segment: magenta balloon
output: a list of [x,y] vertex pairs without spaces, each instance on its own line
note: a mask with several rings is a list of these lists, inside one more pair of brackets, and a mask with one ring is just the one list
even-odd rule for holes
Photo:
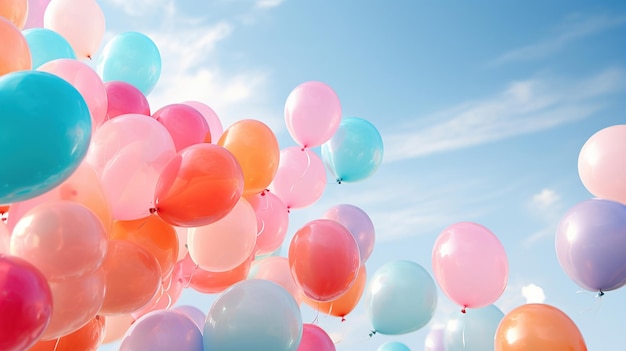
[[306,207],[314,203],[321,197],[326,186],[326,171],[323,163],[319,156],[309,149],[304,149],[294,146],[281,150],[280,155],[279,167],[269,188],[272,193],[276,194],[289,209],[301,208]]
[[434,275],[440,287],[449,298],[464,308],[477,308],[486,306],[496,301],[502,294],[507,284],[508,276],[508,263],[506,253],[500,241],[490,230],[479,224],[468,222],[461,222],[450,226],[441,233],[435,242],[432,255],[432,260]]
[[569,277],[580,286],[591,291],[607,291],[619,288],[626,284],[626,256],[623,251],[626,246],[626,206],[610,200],[593,199],[579,203],[568,211],[561,220],[556,233],[556,252],[560,265]]
[[189,106],[194,108],[202,114],[208,124],[211,136],[211,143],[216,144],[220,138],[223,133],[223,127],[221,122],[218,116],[212,108],[205,104],[201,102],[195,101],[187,101],[182,103]]
[[250,204],[253,208],[256,215],[258,232],[256,243],[256,255],[262,255],[272,253],[281,246],[287,233],[289,221],[287,208],[277,196],[270,192],[264,192],[247,198]]
[[104,84],[106,90],[108,103],[107,107],[106,120],[122,115],[129,114],[140,114],[150,116],[151,113],[149,103],[147,99],[141,91],[131,84],[121,81],[111,81]]
[[163,124],[170,134],[174,142],[175,146],[177,152],[188,146],[204,142],[206,137],[209,132],[209,128],[208,124],[201,113],[193,107],[183,104],[172,104],[163,107],[155,112],[152,117]]
[[303,324],[303,332],[301,341],[298,347],[297,351],[335,351],[336,349],[334,343],[328,334],[323,329],[316,325],[312,324]]
[[375,240],[375,229],[373,223],[368,215],[361,209],[355,206],[346,204],[341,204],[328,209],[322,217],[328,219],[336,221],[346,227],[355,238],[358,243],[362,262],[365,262],[370,256],[374,248]]
[[433,327],[428,333],[425,340],[424,351],[446,351],[444,343],[444,327]]
[[23,29],[36,28],[43,28],[43,19],[45,10],[50,2],[50,0],[28,0],[28,14],[26,23]]

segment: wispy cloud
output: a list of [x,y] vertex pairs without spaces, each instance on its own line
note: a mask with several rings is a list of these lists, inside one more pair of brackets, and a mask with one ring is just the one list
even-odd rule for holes
[[440,121],[433,125],[424,127],[419,119],[414,126],[409,125],[402,131],[387,133],[384,139],[386,150],[385,161],[391,162],[478,145],[519,135],[540,131],[587,118],[605,107],[604,97],[623,89],[626,85],[626,76],[621,68],[610,68],[589,78],[576,81],[568,81],[545,77],[538,77],[510,83],[507,88],[496,94],[477,101],[467,102],[427,117],[429,121]]
[[260,8],[269,8],[276,7],[282,4],[285,0],[259,0],[258,2],[257,0],[256,6]]
[[626,24],[626,16],[597,15],[592,17],[574,16],[564,23],[558,28],[548,37],[536,43],[508,51],[489,63],[493,65],[499,65],[516,61],[522,61],[540,59],[551,55],[561,50],[571,43],[576,41]]
[[560,195],[556,190],[549,188],[545,188],[533,195],[528,205],[529,211],[538,221],[540,221],[543,227],[529,236],[524,241],[524,246],[528,248],[539,241],[554,234],[558,225],[560,215],[563,209],[563,202]]
[[135,17],[146,16],[158,13],[172,13],[174,10],[174,0],[107,0],[107,2],[123,11],[127,15]]

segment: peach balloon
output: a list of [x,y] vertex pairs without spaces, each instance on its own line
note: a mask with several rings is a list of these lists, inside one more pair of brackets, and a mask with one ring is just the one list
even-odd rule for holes
[[104,338],[105,324],[105,318],[101,316],[96,316],[82,327],[75,331],[58,339],[54,339],[45,341],[40,341],[28,350],[30,351],[74,351],[78,350],[85,351],[96,351],[102,343]]
[[32,68],[32,63],[30,50],[27,41],[19,29],[11,22],[3,17],[0,16],[0,38],[2,38],[2,49],[0,52],[0,76],[14,71],[29,70]]
[[126,332],[135,321],[135,318],[128,314],[112,316],[105,316],[105,328],[104,333],[103,344],[111,343],[119,340],[123,337]]
[[0,16],[5,18],[12,22],[17,28],[21,30],[23,29],[27,19],[28,7],[28,0],[2,0],[0,3]]
[[287,290],[294,298],[299,305],[303,301],[303,295],[301,290],[294,281],[288,259],[285,257],[273,256],[265,258],[254,264],[256,269],[256,272],[254,276],[255,279],[263,279],[275,282]]
[[253,255],[251,257],[235,268],[229,271],[221,272],[212,272],[199,269],[194,271],[190,278],[190,287],[199,292],[209,294],[220,293],[239,281],[245,280],[250,270],[251,264],[253,260]]

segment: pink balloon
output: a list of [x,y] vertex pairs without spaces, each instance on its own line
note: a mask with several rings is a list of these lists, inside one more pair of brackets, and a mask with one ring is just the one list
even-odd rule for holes
[[0,221],[0,254],[8,254],[10,249],[10,234],[9,230],[4,222]]
[[277,196],[269,192],[265,191],[259,194],[246,198],[256,213],[258,233],[256,243],[256,255],[262,255],[272,253],[281,246],[287,233],[289,221],[287,208]]
[[153,118],[163,124],[170,134],[174,142],[175,146],[177,152],[188,146],[204,142],[206,137],[209,132],[209,126],[207,122],[199,111],[192,107],[184,104],[172,104],[163,107],[153,114]]
[[606,128],[599,131],[589,138],[580,151],[578,162],[578,170],[580,178],[586,189],[595,196],[599,198],[616,201],[626,205],[626,182],[622,181],[626,178],[626,159],[623,154],[626,154],[626,125],[615,125]]
[[333,207],[326,211],[322,218],[333,220],[341,224],[348,229],[355,238],[359,246],[361,261],[364,262],[369,258],[374,248],[375,240],[375,228],[369,216],[361,209],[353,205],[342,204]]
[[89,66],[79,61],[71,59],[57,59],[48,62],[39,67],[37,70],[54,74],[64,79],[77,89],[81,94],[88,106],[92,120],[93,128],[97,128],[104,122],[107,109],[107,93],[104,84],[98,74]]
[[318,326],[313,324],[309,324],[305,323],[303,326],[303,332],[301,341],[298,347],[297,351],[335,351],[336,349],[335,344],[327,333],[323,329]]
[[254,279],[262,279],[274,282],[280,285],[288,291],[294,298],[297,303],[301,304],[303,299],[301,290],[294,281],[288,259],[286,257],[272,256],[263,259],[255,263],[256,271],[254,275]]
[[285,109],[284,111],[287,128],[292,138],[301,146],[305,148],[311,148],[322,144],[327,141],[334,135],[338,128],[341,121],[342,111],[340,101],[338,97],[331,87],[321,82],[311,81],[299,85],[290,93],[285,104]]
[[450,226],[441,233],[435,242],[432,255],[432,261],[435,278],[446,295],[456,303],[464,308],[480,308],[493,303],[500,297],[506,286],[508,278],[508,263],[505,250],[498,238],[488,229],[479,224],[468,222],[462,222]]
[[47,7],[51,0],[28,0],[28,15],[26,23],[23,29],[35,28],[39,28],[43,27],[43,20],[45,11]]
[[208,124],[211,136],[210,142],[216,145],[218,141],[223,133],[223,127],[221,122],[217,114],[207,105],[201,102],[195,101],[187,101],[182,103],[189,106],[194,108],[203,115]]
[[326,186],[326,172],[322,161],[319,156],[309,149],[304,149],[294,146],[281,150],[280,157],[279,166],[274,178],[269,187],[270,191],[278,196],[287,207],[289,209],[301,208],[306,207],[314,203],[321,197]]
[[178,239],[179,245],[178,244],[179,248],[178,254],[177,261],[180,261],[184,259],[188,252],[187,244],[188,230],[190,228],[182,227],[174,227],[176,231]]
[[129,114],[141,114],[149,116],[151,115],[149,103],[147,99],[141,91],[131,84],[121,81],[113,81],[104,83],[107,95],[107,103],[106,120],[122,115]]

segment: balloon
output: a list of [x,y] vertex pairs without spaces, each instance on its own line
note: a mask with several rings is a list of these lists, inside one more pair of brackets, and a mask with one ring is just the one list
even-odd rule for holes
[[106,120],[125,114],[142,114],[150,117],[150,108],[148,100],[139,89],[128,83],[121,81],[112,81],[104,83],[107,95],[107,107]]
[[27,19],[25,24],[24,29],[33,28],[38,28],[43,27],[43,23],[44,13],[50,1],[51,0],[28,0],[28,8]]
[[223,272],[231,270],[240,265],[253,254],[256,239],[257,229],[256,217],[252,208],[244,198],[240,198],[232,210],[224,217],[215,222],[205,226],[192,228],[188,231],[188,248],[191,259],[203,269],[214,272]]
[[122,338],[126,332],[135,321],[135,320],[129,313],[124,315],[110,316],[105,317],[105,326],[103,344],[114,342]]
[[598,198],[617,201],[626,204],[626,186],[622,180],[626,177],[626,160],[622,157],[626,151],[626,124],[615,125],[602,129],[590,137],[583,146],[579,154],[578,163],[578,172],[581,180],[586,189]]
[[7,225],[2,221],[0,221],[0,255],[3,254],[9,254],[10,248],[10,239],[11,233],[7,227]]
[[575,324],[568,316],[558,309],[552,306],[543,304],[525,304],[511,311],[503,318],[498,327],[495,336],[495,351],[515,351],[538,350],[565,351],[587,351],[583,337]]
[[303,324],[303,329],[301,341],[296,351],[335,351],[336,349],[334,343],[328,334],[323,329],[316,325],[312,324]]
[[352,312],[360,300],[365,289],[367,276],[365,265],[361,265],[355,282],[350,289],[338,298],[327,302],[320,302],[309,300],[310,299],[305,300],[310,306],[319,311],[326,314],[341,317],[345,321],[345,316]]
[[161,70],[161,57],[158,49],[154,42],[144,34],[136,32],[126,32],[117,35],[106,44],[98,61],[97,70],[104,82],[117,81],[123,81],[131,84],[141,91],[146,96],[151,92],[160,78]]
[[502,294],[506,286],[508,278],[508,262],[504,248],[496,236],[488,229],[478,223],[462,222],[451,225],[440,234],[434,245],[432,256],[432,261],[435,278],[446,295],[457,304],[465,308],[477,308],[486,306],[496,301]]
[[327,167],[333,174],[338,182],[354,182],[362,180],[371,176],[379,167],[382,162],[383,154],[383,141],[377,129],[369,122],[363,119],[353,117],[343,119],[338,129],[331,139],[322,145],[322,158]]
[[171,309],[174,311],[182,314],[191,319],[198,327],[201,332],[203,332],[206,318],[206,314],[196,307],[188,305],[184,305]]
[[358,245],[347,229],[336,222],[329,220],[319,219],[307,223],[297,231],[291,241],[288,254],[289,262],[294,279],[305,295],[314,301],[330,301],[338,298],[349,290],[356,280],[360,263]]
[[295,282],[291,272],[288,259],[285,257],[268,257],[254,264],[256,268],[256,272],[253,277],[256,279],[262,279],[271,281],[280,285],[291,294],[295,301],[299,304],[301,303],[303,297],[300,289]]
[[257,235],[255,251],[257,255],[269,254],[273,252],[281,246],[287,233],[289,221],[287,208],[279,198],[271,192],[266,191],[259,194],[246,198],[252,207],[255,213],[257,221]]
[[215,222],[223,218],[234,208],[241,196],[243,188],[243,177],[241,169],[236,159],[228,150],[216,145],[204,143],[193,145],[183,150],[167,163],[161,174],[156,187],[155,196],[156,211],[161,218],[172,225],[186,227],[195,227],[204,226]]
[[54,74],[64,79],[79,91],[87,104],[91,117],[93,126],[98,127],[103,123],[106,115],[107,105],[107,95],[102,81],[95,71],[86,64],[72,59],[67,58],[63,59],[59,59],[48,62],[39,67],[38,70]]
[[88,208],[76,203],[63,201],[43,203],[30,210],[16,225],[11,236],[11,254],[21,257],[35,265],[46,277],[50,281],[56,281],[79,278],[94,273],[101,265],[106,254],[107,244],[107,235],[99,219]]
[[105,18],[101,8],[95,0],[54,0],[49,3],[44,14],[44,27],[55,31],[65,37],[72,46],[78,58],[92,58],[99,48],[105,32]]
[[427,335],[425,340],[424,351],[446,351],[444,343],[444,336],[445,328],[438,326],[432,328]]
[[209,131],[209,127],[201,113],[188,105],[180,104],[172,104],[163,107],[155,112],[152,117],[165,126],[174,141],[176,151],[179,151],[190,145],[197,144],[204,142],[206,136]]
[[0,4],[0,16],[10,21],[19,29],[23,29],[27,18],[28,8],[28,2],[25,0],[3,0]]
[[278,168],[280,153],[278,142],[273,132],[268,126],[261,122],[256,120],[246,119],[237,122],[231,126],[223,133],[218,142],[218,145],[222,146],[231,152],[237,159],[242,168],[244,179],[244,196],[254,195],[262,192],[268,187],[275,175]]
[[138,245],[128,241],[120,240],[110,240],[107,255],[103,264],[103,269],[106,274],[106,293],[100,314],[105,315],[117,315],[135,312],[149,303],[161,287],[161,273],[159,263],[151,253]]
[[47,62],[57,59],[65,58],[72,59],[76,59],[76,56],[72,47],[63,36],[51,30],[42,28],[34,28],[23,31],[23,34],[30,48],[32,63],[32,68],[35,69]]
[[216,144],[220,138],[223,132],[223,127],[219,118],[215,112],[207,105],[201,102],[195,101],[186,101],[182,104],[188,105],[194,108],[201,113],[207,122],[209,127],[210,133],[210,139],[204,141],[209,142]]
[[250,270],[250,269],[253,258],[252,256],[245,261],[231,270],[223,272],[213,272],[200,269],[195,269],[190,276],[189,286],[199,292],[207,294],[220,293],[239,281],[245,280]]
[[31,69],[32,65],[30,49],[24,36],[16,26],[11,22],[3,17],[0,16],[0,36],[2,39],[2,51],[0,51],[0,77],[11,72]]
[[577,204],[562,217],[556,232],[556,252],[560,265],[569,277],[580,286],[591,291],[608,291],[620,288],[626,284],[626,257],[621,249],[626,243],[626,206],[620,203],[609,200],[597,199],[591,199]]
[[410,351],[410,349],[404,344],[399,342],[395,342],[394,341],[390,342],[387,342],[383,344],[378,347],[377,351]]
[[291,136],[297,144],[304,148],[310,148],[321,145],[332,137],[338,129],[342,114],[341,105],[338,97],[331,87],[321,82],[311,81],[298,85],[289,95],[285,104],[284,115],[287,128]]
[[346,204],[339,204],[327,210],[322,217],[323,218],[333,220],[346,227],[355,238],[359,246],[361,261],[364,262],[370,257],[373,251],[375,242],[375,228],[369,216],[361,209],[355,206]]
[[264,280],[253,279],[240,282],[235,284],[220,295],[209,310],[204,330],[204,350],[261,350],[284,351],[296,351],[302,336],[302,320],[299,307],[289,293],[277,284]]
[[176,231],[179,245],[178,244],[179,249],[178,254],[176,261],[180,261],[181,260],[186,256],[188,252],[187,243],[188,232],[188,228],[182,227],[174,227]]
[[0,331],[0,349],[10,351],[19,351],[27,349],[39,339],[50,322],[52,311],[52,297],[50,288],[43,274],[28,262],[20,258],[0,254],[0,290],[3,296],[0,300]]
[[73,351],[77,350],[86,351],[97,351],[99,347],[103,342],[105,330],[105,318],[101,316],[96,316],[82,327],[75,331],[58,339],[54,339],[45,341],[40,341],[33,346],[29,351]]
[[126,333],[119,349],[121,351],[134,351],[139,350],[162,351],[180,350],[189,351],[203,351],[202,335],[193,321],[186,316],[174,311],[162,310],[152,312],[144,316],[135,322]]
[[65,181],[77,168],[87,152],[91,135],[91,122],[87,105],[78,91],[63,79],[48,73],[32,71],[23,71],[8,74],[0,78],[0,109],[1,139],[0,148],[12,151],[3,155],[3,169],[11,171],[0,172],[0,182],[3,186],[0,192],[0,203],[11,203],[26,200],[45,193]]
[[487,351],[494,351],[494,339],[497,328],[504,315],[496,306],[491,305],[481,308],[468,310],[465,315],[456,316],[448,320],[444,334],[445,350]]
[[280,156],[279,167],[272,182],[269,187],[270,191],[278,196],[289,209],[301,208],[306,207],[316,202],[321,196],[326,186],[326,172],[322,161],[312,150],[295,147],[289,147],[280,151]]
[[437,290],[433,280],[426,270],[416,263],[403,260],[397,260],[388,262],[376,270],[367,287],[365,298],[365,305],[368,316],[376,332],[389,335],[397,335],[409,333],[424,327],[433,317],[437,302]]

